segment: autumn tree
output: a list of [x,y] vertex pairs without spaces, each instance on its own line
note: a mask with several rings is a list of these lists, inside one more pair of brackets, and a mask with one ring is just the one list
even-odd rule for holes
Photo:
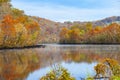
[[38,39],[39,33],[40,35],[39,31],[40,33],[40,28],[37,22],[35,22],[35,21],[25,17],[17,18],[16,19],[14,18],[10,15],[6,15],[1,22],[0,27],[0,34],[1,32],[0,36],[1,34],[0,41],[0,47],[20,47],[29,46],[36,45],[38,41],[37,41]]
[[87,43],[120,43],[120,35],[119,37],[120,31],[120,25],[116,23],[113,23],[105,27],[101,28],[102,27],[97,27],[91,30],[87,33],[86,33],[85,37],[86,36],[84,40],[86,44]]
[[87,23],[85,27],[87,28],[81,28],[80,25],[76,24],[78,25],[74,25],[70,28],[65,28],[61,30],[60,35],[60,42],[65,43],[95,43],[95,44],[97,43],[102,44],[107,43],[111,44],[109,43],[113,43],[117,44],[115,43],[120,43],[120,25],[117,23],[113,23],[109,25],[108,25],[105,27],[100,26],[92,27],[92,23]]
[[71,30],[70,30],[69,34],[70,38],[70,43],[80,43],[81,39],[82,39],[82,34],[85,32],[79,29],[80,28],[76,28]]
[[30,46],[35,45],[39,42],[37,41],[40,33],[40,28],[38,24],[35,20],[28,16],[24,14],[24,11],[18,9],[11,6],[10,1],[12,0],[0,0],[0,13],[1,11],[0,18],[0,48],[7,47],[19,47]]
[[0,3],[6,2],[10,2],[12,0],[0,0]]
[[4,16],[12,13],[11,8],[11,6],[10,1],[12,0],[0,0],[0,19],[3,19]]
[[60,42],[63,43],[81,43],[81,42],[83,38],[83,36],[85,32],[84,30],[79,28],[79,26],[76,25],[72,26],[70,29],[64,28],[63,27],[60,33]]
[[65,28],[62,28],[62,29],[59,36],[60,36],[60,43],[67,43],[69,39],[69,33],[68,35],[69,29]]
[[16,8],[11,8],[12,12],[12,15],[14,15],[14,17],[23,16],[24,15],[24,11],[22,10],[20,10]]
[[34,21],[30,22],[29,24],[25,24],[27,25],[25,26],[28,32],[28,36],[29,38],[27,40],[27,44],[30,45],[34,45],[38,42],[35,40],[38,40],[38,37],[40,33],[40,29],[38,23],[36,22],[32,22]]
[[24,46],[26,43],[28,35],[27,34],[27,30],[24,26],[23,24],[19,23],[18,23],[14,25],[16,32],[16,43],[15,41],[16,46],[20,47],[19,46],[19,45]]
[[86,31],[88,31],[92,29],[93,28],[93,24],[91,22],[87,22],[89,23],[86,23]]

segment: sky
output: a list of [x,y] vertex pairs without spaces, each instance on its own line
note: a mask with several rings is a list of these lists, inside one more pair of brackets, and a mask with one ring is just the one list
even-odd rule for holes
[[13,6],[22,10],[24,10],[24,11],[27,15],[36,16],[37,16],[48,19],[59,22],[70,21],[92,21],[101,19],[112,16],[120,16],[120,0],[12,0],[12,2],[11,2]]

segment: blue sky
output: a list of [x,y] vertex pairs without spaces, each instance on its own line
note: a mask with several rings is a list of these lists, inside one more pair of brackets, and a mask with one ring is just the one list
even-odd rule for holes
[[11,2],[14,7],[24,10],[26,14],[30,15],[37,16],[44,18],[50,19],[50,20],[63,22],[64,21],[90,21],[97,20],[112,16],[120,16],[120,0],[12,0],[12,2]]

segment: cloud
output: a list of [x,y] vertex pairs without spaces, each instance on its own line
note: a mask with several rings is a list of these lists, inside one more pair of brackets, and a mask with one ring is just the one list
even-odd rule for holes
[[98,8],[92,9],[85,8],[71,7],[73,6],[69,7],[71,6],[60,5],[49,3],[31,2],[33,3],[27,2],[17,1],[17,0],[15,1],[13,0],[12,5],[13,3],[13,6],[21,9],[25,11],[26,14],[30,15],[37,16],[49,19],[56,21],[61,21],[59,22],[68,21],[87,21],[96,20],[111,16],[119,16],[120,14],[119,15],[120,11],[119,8],[118,8],[115,6],[109,8],[105,8],[97,9]]

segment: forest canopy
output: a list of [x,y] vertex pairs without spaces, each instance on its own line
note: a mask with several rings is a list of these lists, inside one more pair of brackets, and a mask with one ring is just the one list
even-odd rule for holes
[[16,8],[13,8],[9,2],[12,0],[0,0],[0,13],[1,11],[0,18],[0,48],[7,47],[17,47],[32,46],[37,44],[38,42],[38,37],[40,33],[40,29],[39,25],[35,20],[24,14],[24,11],[20,10]]
[[105,44],[105,43],[107,44],[112,43],[117,44],[115,43],[120,43],[120,25],[117,23],[110,23],[112,24],[105,26],[107,27],[103,27],[99,26],[93,27],[92,24],[88,23],[90,24],[88,24],[85,26],[83,27],[85,28],[79,27],[81,25],[75,25],[70,28],[71,29],[66,28],[62,28],[60,34],[60,43],[74,44],[77,43],[75,44],[81,43],[79,44],[84,43],[90,44],[88,43],[92,44],[90,43],[95,44]]

